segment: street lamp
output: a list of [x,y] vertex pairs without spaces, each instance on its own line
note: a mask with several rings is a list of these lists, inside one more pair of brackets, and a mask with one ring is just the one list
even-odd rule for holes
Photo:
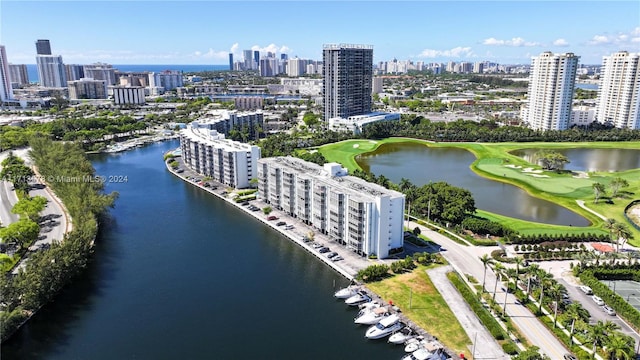
[[634,293],[632,293],[628,295],[627,298],[627,304],[629,302],[630,296],[633,296],[637,295]]

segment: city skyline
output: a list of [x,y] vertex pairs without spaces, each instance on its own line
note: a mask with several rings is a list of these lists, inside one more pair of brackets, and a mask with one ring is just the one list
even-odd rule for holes
[[581,58],[580,64],[601,64],[603,57],[618,51],[640,52],[639,3],[634,1],[602,2],[557,2],[551,1],[521,2],[485,1],[463,2],[414,1],[404,2],[362,1],[341,2],[291,1],[202,1],[182,2],[137,0],[128,2],[78,1],[3,1],[0,25],[0,44],[5,45],[8,61],[14,64],[34,64],[36,55],[36,39],[50,39],[52,53],[63,57],[65,64],[104,62],[114,64],[228,64],[228,54],[233,53],[235,59],[241,59],[243,50],[289,54],[289,58],[322,59],[322,45],[330,43],[371,44],[374,48],[374,63],[394,59],[430,62],[491,61],[506,64],[531,64],[531,58],[545,51],[557,53],[573,52]]

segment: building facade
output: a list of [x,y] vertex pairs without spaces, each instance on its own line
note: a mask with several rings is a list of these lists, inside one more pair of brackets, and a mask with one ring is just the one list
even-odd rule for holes
[[256,178],[257,161],[260,157],[260,147],[226,139],[224,135],[216,131],[201,127],[193,127],[191,123],[187,128],[180,131],[180,145],[185,165],[204,176],[208,176],[221,183],[236,188],[246,188],[250,187],[252,179]]
[[635,129],[640,129],[640,53],[629,53],[625,51],[621,51],[608,56],[603,57],[603,64],[598,91],[598,102],[596,110],[596,121],[603,123],[610,123],[618,128]]
[[234,70],[234,64],[233,53],[229,53],[229,70],[232,71]]
[[45,39],[40,39],[36,41],[36,51],[37,55],[52,55],[50,43],[50,41]]
[[107,99],[107,85],[105,80],[97,80],[89,78],[81,78],[83,79],[72,81],[68,81],[69,99],[75,100],[84,99]]
[[224,110],[211,110],[206,115],[191,123],[191,128],[196,129],[215,130],[219,133],[228,136],[231,130],[243,131],[247,133],[248,139],[258,139],[261,130],[264,126],[264,118],[263,113],[259,111],[249,112],[243,112]]
[[0,45],[0,102],[11,100],[14,98],[11,75],[9,69],[9,65],[6,54],[6,50],[4,45]]
[[65,64],[65,70],[67,81],[67,82],[72,81],[81,80],[79,79],[85,78],[84,71],[84,65],[74,64]]
[[9,69],[10,77],[12,84],[17,84],[18,86],[27,85],[29,84],[29,79],[28,72],[26,64],[9,64]]
[[108,86],[115,85],[118,83],[116,81],[115,70],[112,65],[103,63],[93,63],[95,64],[85,65],[84,68],[84,77],[93,79],[98,80],[104,80]]
[[108,89],[113,92],[113,98],[116,105],[138,105],[145,104],[145,88],[138,86],[112,86]]
[[369,45],[325,44],[323,48],[323,82],[324,110],[323,115],[325,120],[336,117],[347,118],[354,115],[370,113],[372,104],[373,47]]
[[572,53],[560,54],[554,54],[550,52],[545,52],[533,58],[528,90],[528,99],[526,107],[523,113],[523,120],[530,128],[538,130],[563,130],[568,128],[570,123],[576,73],[579,57]]
[[59,88],[66,87],[67,83],[66,73],[62,58],[61,56],[55,55],[36,55],[36,62],[41,86],[47,88]]
[[392,249],[403,247],[403,220],[405,197],[402,193],[347,175],[346,170],[336,163],[329,163],[322,166],[292,157],[275,157],[259,159],[257,169],[259,196],[273,207],[299,219],[349,249],[362,256],[375,255],[379,258],[387,258]]
[[166,91],[171,90],[184,86],[183,75],[181,71],[175,70],[167,70],[160,72],[153,72],[149,73],[149,86],[153,88],[154,87],[158,87],[162,88]]

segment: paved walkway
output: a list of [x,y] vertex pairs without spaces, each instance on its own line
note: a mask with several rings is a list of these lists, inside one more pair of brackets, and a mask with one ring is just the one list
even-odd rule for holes
[[589,212],[593,214],[606,221],[607,219],[606,217],[598,213],[591,209],[586,206],[584,201],[582,200],[576,200],[577,204],[584,209]]
[[501,347],[492,336],[487,329],[479,320],[473,311],[451,283],[445,274],[455,270],[450,266],[443,266],[427,271],[433,283],[464,329],[468,336],[475,345],[472,356],[473,359],[511,359],[504,352]]

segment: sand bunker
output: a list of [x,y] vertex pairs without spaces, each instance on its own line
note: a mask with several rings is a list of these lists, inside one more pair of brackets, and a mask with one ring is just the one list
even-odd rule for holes
[[359,148],[360,144],[355,144],[354,143],[353,148]]
[[544,178],[549,178],[549,176],[547,175],[543,175],[535,173],[530,173],[527,175],[533,176],[531,177]]

